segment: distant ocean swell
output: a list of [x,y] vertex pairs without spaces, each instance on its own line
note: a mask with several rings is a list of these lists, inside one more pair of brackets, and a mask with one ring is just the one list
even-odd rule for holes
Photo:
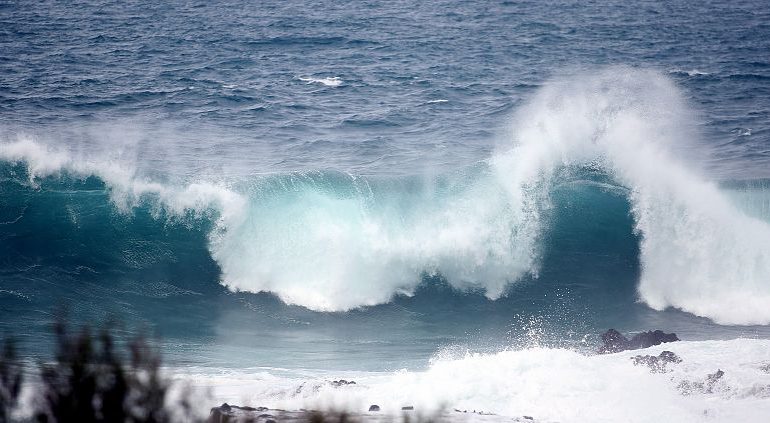
[[[514,115],[510,140],[486,161],[464,169],[444,172],[439,175],[398,178],[365,177],[330,171],[264,175],[238,181],[195,181],[178,185],[142,176],[123,161],[50,146],[25,136],[5,140],[0,147],[2,164],[0,234],[6,240],[22,233],[31,199],[45,197],[70,207],[68,216],[52,215],[50,225],[72,225],[94,237],[105,236],[104,249],[112,248],[104,231],[81,223],[98,214],[106,219],[134,219],[132,210],[141,209],[166,225],[155,225],[172,231],[177,224],[205,232],[208,251],[221,270],[221,283],[233,290],[255,292],[270,291],[286,302],[316,310],[337,311],[387,302],[396,294],[412,294],[424,274],[439,274],[457,289],[483,290],[490,299],[498,298],[524,276],[538,277],[552,222],[560,216],[554,197],[591,196],[594,214],[632,214],[639,247],[641,274],[638,284],[638,298],[654,309],[673,307],[726,324],[770,324],[770,227],[767,210],[768,193],[761,185],[723,188],[703,176],[687,157],[702,149],[688,104],[672,81],[658,72],[612,66],[594,73],[549,81]],[[123,263],[162,260],[162,250],[149,253],[141,242],[123,242],[119,250]],[[72,250],[60,260],[76,260],[87,269],[89,257]],[[621,210],[613,206],[619,199],[630,206]],[[600,229],[608,232],[629,230],[625,227]],[[600,258],[589,254],[585,266]],[[606,240],[597,232],[596,243]],[[168,252],[176,246],[164,244]]]

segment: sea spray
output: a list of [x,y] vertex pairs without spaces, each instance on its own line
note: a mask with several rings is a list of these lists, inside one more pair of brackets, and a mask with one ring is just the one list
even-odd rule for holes
[[511,190],[515,192],[534,179],[547,179],[560,167],[577,165],[601,167],[630,189],[630,197],[637,230],[642,235],[641,250],[642,273],[638,288],[641,300],[657,310],[672,306],[726,324],[766,324],[770,322],[770,224],[747,215],[733,205],[714,183],[698,175],[695,165],[682,158],[688,147],[695,147],[692,117],[680,92],[670,80],[657,72],[623,67],[610,67],[590,75],[581,75],[549,82],[518,113],[514,125],[516,133],[513,148],[492,160],[510,173]]

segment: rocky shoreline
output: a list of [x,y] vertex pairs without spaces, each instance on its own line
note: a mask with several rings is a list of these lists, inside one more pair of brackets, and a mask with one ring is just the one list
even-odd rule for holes
[[[541,421],[532,416],[503,416],[478,410],[450,409],[430,414],[406,403],[398,409],[386,409],[376,404],[371,404],[366,412],[333,412],[301,409],[297,410],[284,410],[261,407],[235,406],[226,403],[211,409],[208,422],[213,423],[249,422],[267,423],[284,421],[305,422],[364,422],[425,421],[458,422],[476,421],[497,422],[536,422]],[[675,333],[665,333],[659,330],[640,333],[629,339],[614,329],[610,329],[600,336],[603,344],[597,350],[598,354],[611,354],[624,351],[642,349],[666,343],[680,341]],[[633,365],[647,367],[651,373],[669,373],[684,360],[675,353],[667,350],[655,355],[638,355],[629,357]],[[700,380],[680,380],[676,388],[682,396],[698,393],[711,393],[715,385],[724,377],[724,371],[717,369],[714,373],[710,373]],[[351,385],[357,385],[355,381],[342,379],[328,381],[324,383],[336,388]],[[319,386],[308,386],[304,384],[297,388],[297,394],[304,389],[319,389]]]
[[525,422],[538,423],[536,419],[530,416],[520,416],[516,417],[504,416],[473,410],[462,410],[458,409],[425,415],[421,413],[412,406],[404,406],[399,410],[386,411],[374,404],[369,407],[369,411],[364,413],[340,412],[327,412],[316,410],[300,410],[292,411],[259,407],[237,406],[226,404],[212,408],[207,423],[241,423],[314,422],[392,422],[396,421],[411,422],[429,421],[434,422],[466,422],[470,421],[493,422]]

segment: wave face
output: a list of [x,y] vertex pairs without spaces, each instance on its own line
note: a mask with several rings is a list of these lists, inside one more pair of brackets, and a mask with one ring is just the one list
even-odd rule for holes
[[[70,225],[103,242],[108,250],[120,246],[120,258],[96,256],[99,260],[161,260],[140,242],[131,245],[126,239],[109,239],[103,223],[84,226],[77,222],[90,216],[137,223],[137,211],[151,230],[191,232],[178,242],[188,245],[199,237],[218,267],[220,283],[235,292],[271,292],[285,302],[320,311],[342,311],[389,302],[397,295],[412,296],[426,277],[440,277],[458,291],[481,292],[491,300],[514,294],[518,281],[535,281],[543,274],[553,275],[557,270],[544,268],[552,257],[574,246],[584,254],[586,271],[602,264],[602,253],[616,250],[630,266],[639,266],[638,299],[657,310],[673,307],[726,324],[770,324],[770,237],[764,188],[721,188],[701,175],[692,156],[702,150],[689,108],[675,84],[659,72],[612,66],[593,73],[551,80],[515,113],[510,136],[489,159],[454,172],[412,177],[367,177],[327,171],[259,175],[233,181],[194,180],[186,183],[159,182],[109,154],[86,154],[21,137],[0,144],[0,157],[4,162],[4,201],[15,204],[4,209],[3,236],[10,240],[30,222],[29,198],[58,197],[67,215],[51,215],[50,226]],[[571,203],[588,207],[596,225],[581,233],[569,219]],[[79,249],[71,257],[90,269],[88,254]],[[165,252],[179,248],[163,239]],[[633,228],[628,226],[628,213],[633,217]]]

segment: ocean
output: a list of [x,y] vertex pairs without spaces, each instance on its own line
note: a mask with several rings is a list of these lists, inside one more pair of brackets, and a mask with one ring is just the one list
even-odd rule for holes
[[[426,412],[446,407],[554,421],[766,421],[770,413],[770,124],[770,7],[759,1],[656,2],[486,1],[371,2],[227,1],[0,2],[0,332],[15,336],[29,356],[45,359],[54,340],[49,328],[58,307],[67,307],[75,325],[117,320],[130,331],[148,330],[158,335],[169,374],[208,393],[201,410],[223,402],[284,408],[332,407],[363,411],[378,403],[387,412],[408,404]],[[672,373],[654,374],[631,363],[631,353],[596,355],[600,334],[610,327],[631,334],[654,329],[675,332],[683,341],[649,351],[673,350],[685,360]],[[726,373],[713,390],[682,395],[681,382],[701,380],[719,368]],[[356,386],[330,387],[323,380],[354,379]]]

